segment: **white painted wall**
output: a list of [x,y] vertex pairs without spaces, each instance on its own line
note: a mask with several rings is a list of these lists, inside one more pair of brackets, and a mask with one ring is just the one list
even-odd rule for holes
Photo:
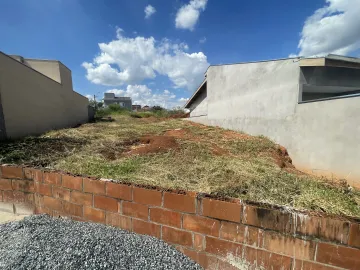
[[296,59],[287,59],[285,60],[218,66],[211,66],[207,73],[207,102],[208,112],[207,117],[195,117],[189,119],[198,122],[245,132],[254,135],[264,135],[287,148],[295,166],[304,170],[323,175],[334,175],[348,179],[354,185],[360,186],[360,97],[339,99],[317,102],[298,104],[300,68]]
[[61,84],[35,71],[23,64],[4,54],[0,53],[0,88],[2,107],[4,116],[6,132],[8,138],[15,138],[24,136],[41,134],[49,130],[74,126],[88,121],[88,99],[69,88],[69,83],[65,84]]

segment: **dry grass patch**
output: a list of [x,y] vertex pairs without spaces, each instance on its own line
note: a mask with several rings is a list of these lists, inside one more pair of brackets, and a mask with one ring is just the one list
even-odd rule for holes
[[[129,116],[117,115],[114,122],[102,122],[84,125],[78,128],[53,131],[37,138],[30,138],[18,141],[2,143],[0,153],[1,163],[13,163],[45,166],[75,173],[114,179],[122,181],[209,193],[220,196],[227,196],[303,209],[314,210],[334,214],[360,216],[359,202],[360,198],[359,192],[324,178],[320,178],[301,173],[291,166],[291,159],[287,156],[286,149],[281,148],[265,137],[255,137],[245,134],[196,124],[178,119],[167,119],[133,118]],[[155,151],[134,151],[134,149],[145,149],[151,145],[151,140],[144,141],[144,138],[157,138]],[[161,135],[170,138],[165,144],[161,144]]]

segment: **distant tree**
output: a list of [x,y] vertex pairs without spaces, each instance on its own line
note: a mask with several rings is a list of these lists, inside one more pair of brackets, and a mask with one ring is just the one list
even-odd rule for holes
[[97,105],[98,108],[103,108],[103,104],[104,106],[103,102],[98,102]]
[[89,100],[89,105],[95,108],[97,108],[97,101],[95,100]]
[[166,110],[160,106],[153,106],[152,109],[154,111],[161,111]]

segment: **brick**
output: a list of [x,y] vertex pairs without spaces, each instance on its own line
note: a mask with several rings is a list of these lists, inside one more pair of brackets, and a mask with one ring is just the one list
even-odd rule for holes
[[42,195],[49,196],[51,197],[52,195],[52,189],[51,185],[45,184],[39,182],[35,182],[35,191],[40,194]]
[[203,207],[202,212],[203,216],[213,217],[214,218],[236,222],[240,222],[241,216],[241,205],[236,203],[221,201],[206,198],[202,200],[202,205]]
[[25,202],[25,200],[26,196],[25,196],[24,192],[20,191],[3,191],[3,201],[6,202],[21,203]]
[[[219,260],[214,256],[205,253],[201,253],[191,249],[180,246],[176,246],[177,251],[178,250],[191,259],[196,262],[205,269],[210,270],[218,270],[218,264]],[[223,270],[227,270],[225,267]]]
[[293,223],[295,224],[294,229],[294,233],[302,235],[309,236],[313,235],[315,236],[319,234],[319,230],[321,226],[321,217],[304,215],[305,214],[299,213],[294,213],[293,216]]
[[2,178],[18,179],[22,179],[24,178],[23,173],[23,169],[20,167],[6,166],[2,166],[1,168],[2,174]]
[[312,241],[308,241],[292,237],[285,236],[277,233],[266,232],[265,234],[264,247],[265,249],[275,253],[279,253],[294,257],[298,259],[307,260],[313,260],[315,254],[316,244]]
[[358,223],[355,223],[351,224],[349,236],[349,245],[355,247],[360,248],[360,224]]
[[348,242],[349,233],[350,229],[350,223],[347,221],[336,219],[325,217],[321,219],[321,228],[320,226],[319,231],[318,238],[320,238],[325,239],[331,241],[336,241],[343,244],[347,244]]
[[262,247],[262,240],[263,234],[262,230],[257,228],[251,227],[236,223],[226,222],[222,222],[220,232],[220,238],[236,242],[243,243],[244,243],[251,246]]
[[30,193],[24,192],[25,199],[25,203],[32,205],[35,205],[34,193]]
[[205,251],[209,253],[225,257],[230,255],[236,258],[241,257],[243,248],[244,247],[240,244],[231,242],[219,239],[218,238],[206,237],[206,246]]
[[125,230],[131,231],[132,228],[131,219],[130,217],[123,216],[116,213],[112,213],[108,212],[106,214],[106,224],[109,225],[116,227],[118,227]]
[[294,263],[294,268],[293,266],[292,270],[334,270],[339,269],[330,266],[307,261],[295,260]]
[[0,202],[3,202],[3,192],[4,191],[0,190]]
[[104,223],[106,222],[105,217],[105,211],[92,208],[93,207],[84,206],[84,219],[87,220],[93,221],[99,223]]
[[198,251],[203,251],[205,247],[204,245],[205,241],[205,237],[202,235],[198,234],[194,234],[194,249]]
[[293,259],[289,257],[282,255],[273,253],[258,249],[252,248],[253,247],[244,246],[243,255],[243,257],[244,261],[248,262],[253,268],[250,269],[255,269],[255,267],[257,267],[256,269],[292,269],[292,263]]
[[83,178],[83,188],[84,192],[92,193],[98,195],[105,195],[105,181],[89,179],[90,178]]
[[23,203],[17,203],[13,205],[14,213],[21,215],[30,215],[34,214],[34,209],[35,207],[31,204],[29,204],[25,202]]
[[71,197],[70,201],[74,203],[86,206],[92,206],[93,204],[93,195],[88,193],[85,193],[77,191],[72,191],[71,193]]
[[209,270],[218,270],[218,266],[219,260],[214,256],[212,256],[208,254],[202,253],[198,253],[198,257],[196,261],[199,265],[201,265],[204,269]]
[[34,192],[35,188],[34,187],[34,182],[29,180],[12,180],[12,189],[15,190],[30,192]]
[[169,243],[176,244],[184,246],[191,247],[193,246],[192,235],[190,232],[180,230],[164,226],[162,228],[162,240]]
[[43,172],[41,170],[26,168],[24,168],[24,179],[33,180],[36,182],[42,182],[43,180]]
[[21,191],[13,191],[13,202],[17,203],[21,203],[25,202],[26,198],[25,193]]
[[75,204],[65,201],[62,202],[63,208],[62,212],[69,215],[74,216],[82,217],[83,215],[83,207],[84,206]]
[[3,191],[3,202],[13,202],[14,197],[13,192],[12,190],[5,190],[7,191]]
[[115,199],[103,196],[99,196],[95,195],[94,198],[94,207],[108,211],[114,212],[118,212],[118,201]]
[[161,232],[161,226],[156,224],[140,220],[134,219],[132,221],[133,228],[133,232],[140,233],[138,234],[143,234],[153,236],[159,238],[160,238]]
[[86,221],[85,219],[80,217],[72,216],[71,219],[75,221],[83,222],[87,222]]
[[157,206],[161,206],[162,200],[162,194],[160,191],[147,189],[134,187],[133,190],[133,201],[139,203],[144,204]]
[[67,213],[55,211],[53,211],[53,216],[56,217],[61,217],[69,219],[71,219],[71,215]]
[[244,215],[242,223],[254,226],[277,231],[284,233],[290,233],[292,230],[292,218],[291,213],[282,212],[278,210],[261,208],[255,206],[246,205],[244,208]]
[[[221,270],[239,270],[239,268],[233,265],[228,262],[220,260],[218,262],[218,268],[216,269]],[[239,258],[239,263],[243,263],[242,262]],[[231,262],[234,264],[238,263],[235,261],[236,262]]]
[[81,177],[77,177],[68,175],[62,175],[62,186],[66,188],[71,189],[82,191],[82,179]]
[[46,196],[45,195],[43,199],[43,203],[44,207],[45,207],[51,210],[56,210],[54,211],[62,212],[63,208],[62,206],[62,202],[60,200],[50,197]]
[[165,192],[164,195],[164,208],[166,208],[183,212],[191,213],[195,213],[196,209],[196,207],[195,209],[196,203],[195,204],[196,199],[194,196],[171,193]]
[[54,215],[54,211],[45,207],[37,207],[35,211],[35,214],[46,214],[52,216]]
[[192,259],[194,261],[196,261],[198,258],[198,252],[195,251],[187,248],[182,247],[181,246],[178,250],[183,253],[188,257]]
[[150,220],[155,222],[171,226],[180,228],[181,226],[181,215],[180,213],[162,209],[160,208],[151,208],[150,211]]
[[12,181],[8,179],[0,179],[0,190],[12,190]]
[[43,174],[43,182],[48,184],[60,186],[61,184],[61,175],[59,173],[45,172]]
[[316,261],[322,263],[348,269],[360,269],[360,250],[358,249],[351,248],[338,245],[334,245],[325,243],[318,243],[318,247],[317,252]]
[[218,220],[216,220],[199,216],[191,215],[184,215],[183,220],[183,228],[187,230],[217,237],[219,237],[220,223]]
[[349,235],[350,227],[350,223],[347,221],[328,217],[324,217],[308,216],[301,214],[293,214],[294,224],[295,233],[327,240],[329,241],[342,243],[343,244],[347,244]]
[[149,210],[148,206],[140,204],[124,201],[122,203],[122,214],[124,215],[142,219],[147,220],[148,220],[149,216]]
[[132,200],[132,187],[128,185],[126,185],[110,182],[106,182],[106,192],[107,196],[119,199],[130,201]]
[[37,193],[34,193],[34,202],[36,207],[40,207],[43,206],[43,196]]
[[61,199],[61,200],[70,201],[70,190],[55,186],[53,186],[52,189],[52,193],[54,198]]

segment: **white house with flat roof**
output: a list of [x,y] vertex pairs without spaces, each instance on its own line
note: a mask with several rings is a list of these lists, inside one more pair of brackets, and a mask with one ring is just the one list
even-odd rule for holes
[[254,135],[263,135],[286,147],[297,168],[321,175],[333,175],[349,180],[351,184],[360,186],[360,59],[335,55],[329,55],[321,58],[294,58],[224,65],[213,65],[208,68],[204,81],[188,101],[185,107],[191,110],[190,120],[197,122],[245,132]]

